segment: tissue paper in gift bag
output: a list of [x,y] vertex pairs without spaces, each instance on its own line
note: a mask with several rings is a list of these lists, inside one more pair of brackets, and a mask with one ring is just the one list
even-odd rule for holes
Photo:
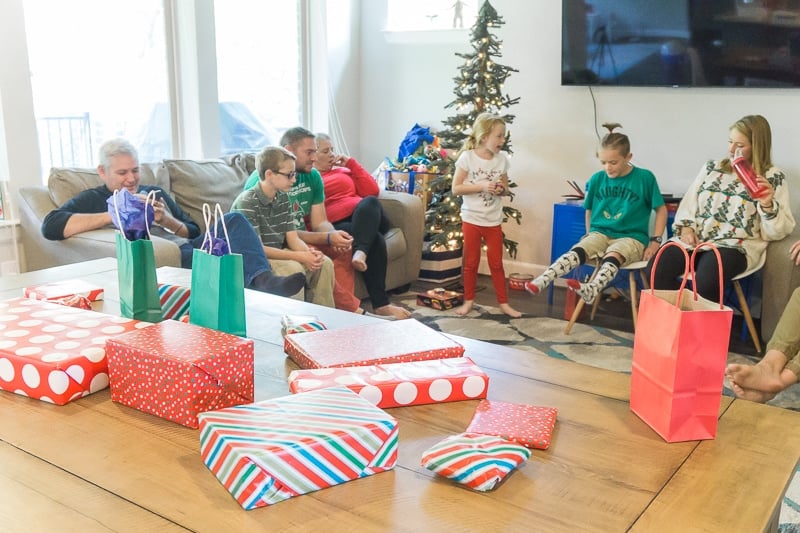
[[274,504],[289,498],[392,469],[397,459],[398,427],[395,419],[346,388],[329,388],[200,414],[200,449],[202,460],[245,510]]
[[380,408],[385,408],[485,398],[488,387],[488,377],[470,358],[450,358],[435,360],[365,366],[296,370],[290,373],[288,380],[291,392],[295,393],[335,386],[344,386],[355,392]]
[[302,368],[319,368],[373,365],[377,364],[460,357],[464,352],[464,347],[442,334],[413,319],[395,321],[384,321],[377,323],[338,329],[311,332],[300,335],[287,335],[284,339],[284,351]]
[[548,449],[556,420],[557,412],[556,408],[518,404],[489,400],[482,400],[478,405],[466,432],[493,435],[521,444],[529,448]]
[[251,402],[254,397],[254,341],[240,337],[183,322],[168,320],[139,331],[119,336],[107,341],[106,348],[109,358],[111,400],[192,428],[198,427],[198,413]]
[[0,389],[60,405],[105,388],[109,383],[105,344],[107,338],[152,325],[147,323],[29,298],[17,298],[0,302],[0,323],[2,327],[0,347]]
[[527,460],[531,453],[529,449],[519,444],[495,436],[470,433],[464,433],[448,437],[423,452],[421,465],[440,475],[478,491],[487,491],[496,487],[509,473]]

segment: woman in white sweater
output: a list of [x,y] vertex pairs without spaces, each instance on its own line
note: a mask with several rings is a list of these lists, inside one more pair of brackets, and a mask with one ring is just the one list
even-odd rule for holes
[[[672,240],[679,242],[691,251],[699,242],[710,241],[718,247],[723,263],[723,284],[743,273],[756,271],[764,265],[767,242],[782,239],[793,231],[795,223],[789,204],[788,184],[784,173],[771,162],[771,131],[768,121],[761,115],[748,115],[738,120],[730,128],[728,144],[729,155],[725,159],[705,163],[681,201],[674,219]],[[712,301],[719,301],[719,277],[716,256],[702,248],[695,265],[694,283],[700,295]],[[680,277],[684,271],[684,256],[678,248],[668,248],[662,253],[655,274],[655,289],[676,290],[680,285]],[[737,152],[746,158],[758,176],[758,183],[765,191],[756,200],[750,196],[732,168],[732,160]],[[648,269],[648,275],[653,263],[652,259]]]

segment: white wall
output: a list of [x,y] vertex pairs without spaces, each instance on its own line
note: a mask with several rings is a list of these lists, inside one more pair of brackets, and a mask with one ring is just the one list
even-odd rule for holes
[[[503,42],[502,57],[496,61],[520,70],[508,78],[505,89],[511,97],[521,96],[520,103],[508,109],[517,116],[511,128],[513,155],[511,174],[519,185],[514,205],[523,211],[523,226],[505,225],[509,237],[520,242],[517,261],[540,266],[549,263],[552,205],[570,191],[564,180],[568,178],[584,183],[599,167],[594,157],[597,143],[592,98],[588,88],[560,86],[561,30],[561,2],[550,0],[492,0],[492,4],[507,23],[495,32]],[[762,114],[770,121],[773,131],[773,160],[787,172],[792,186],[800,186],[800,151],[797,147],[800,130],[800,89],[715,89],[595,87],[593,91],[597,104],[597,125],[607,121],[620,122],[631,139],[635,164],[653,170],[664,192],[682,194],[705,160],[726,154],[729,125],[745,114]],[[385,155],[395,155],[400,142],[415,121],[440,128],[443,119],[455,113],[443,107],[453,99],[453,79],[462,60],[453,53],[472,51],[465,33],[462,43],[388,44],[381,30],[385,25],[386,0],[361,1],[361,145],[350,149],[369,167],[378,164]]]

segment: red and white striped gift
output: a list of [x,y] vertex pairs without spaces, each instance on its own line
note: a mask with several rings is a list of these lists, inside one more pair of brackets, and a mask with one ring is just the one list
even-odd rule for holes
[[245,510],[274,504],[289,498],[392,469],[397,459],[398,427],[395,419],[346,388],[330,388],[200,414],[200,449],[202,460]]
[[343,385],[381,408],[386,408],[486,398],[488,388],[488,377],[470,358],[454,358],[365,366],[294,370],[288,377],[290,391],[296,393]]

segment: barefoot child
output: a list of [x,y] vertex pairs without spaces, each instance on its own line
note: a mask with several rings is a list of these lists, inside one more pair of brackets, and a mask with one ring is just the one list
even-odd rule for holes
[[[576,291],[586,303],[591,303],[614,278],[622,265],[649,258],[655,254],[661,242],[667,219],[667,211],[655,177],[649,170],[636,167],[631,164],[630,142],[627,136],[613,131],[620,124],[602,124],[609,132],[602,140],[597,155],[603,168],[589,179],[583,205],[586,211],[586,224],[589,232],[566,253],[560,257],[538,277],[526,283],[525,288],[532,294],[538,294],[551,284],[556,277],[562,276],[593,257],[602,257],[598,272],[589,283],[581,283],[573,279],[567,280],[569,289]],[[655,225],[653,235],[649,235],[650,210],[655,210]]]
[[503,248],[503,233],[501,227],[503,217],[501,196],[507,191],[509,162],[507,154],[500,151],[505,143],[506,127],[502,117],[488,113],[482,113],[476,119],[471,132],[458,156],[452,186],[453,193],[463,197],[461,212],[463,240],[463,266],[464,304],[455,310],[458,315],[465,315],[472,309],[475,297],[478,267],[481,253],[481,239],[486,243],[488,263],[499,307],[505,314],[515,318],[521,317],[521,313],[509,306],[502,258]]

